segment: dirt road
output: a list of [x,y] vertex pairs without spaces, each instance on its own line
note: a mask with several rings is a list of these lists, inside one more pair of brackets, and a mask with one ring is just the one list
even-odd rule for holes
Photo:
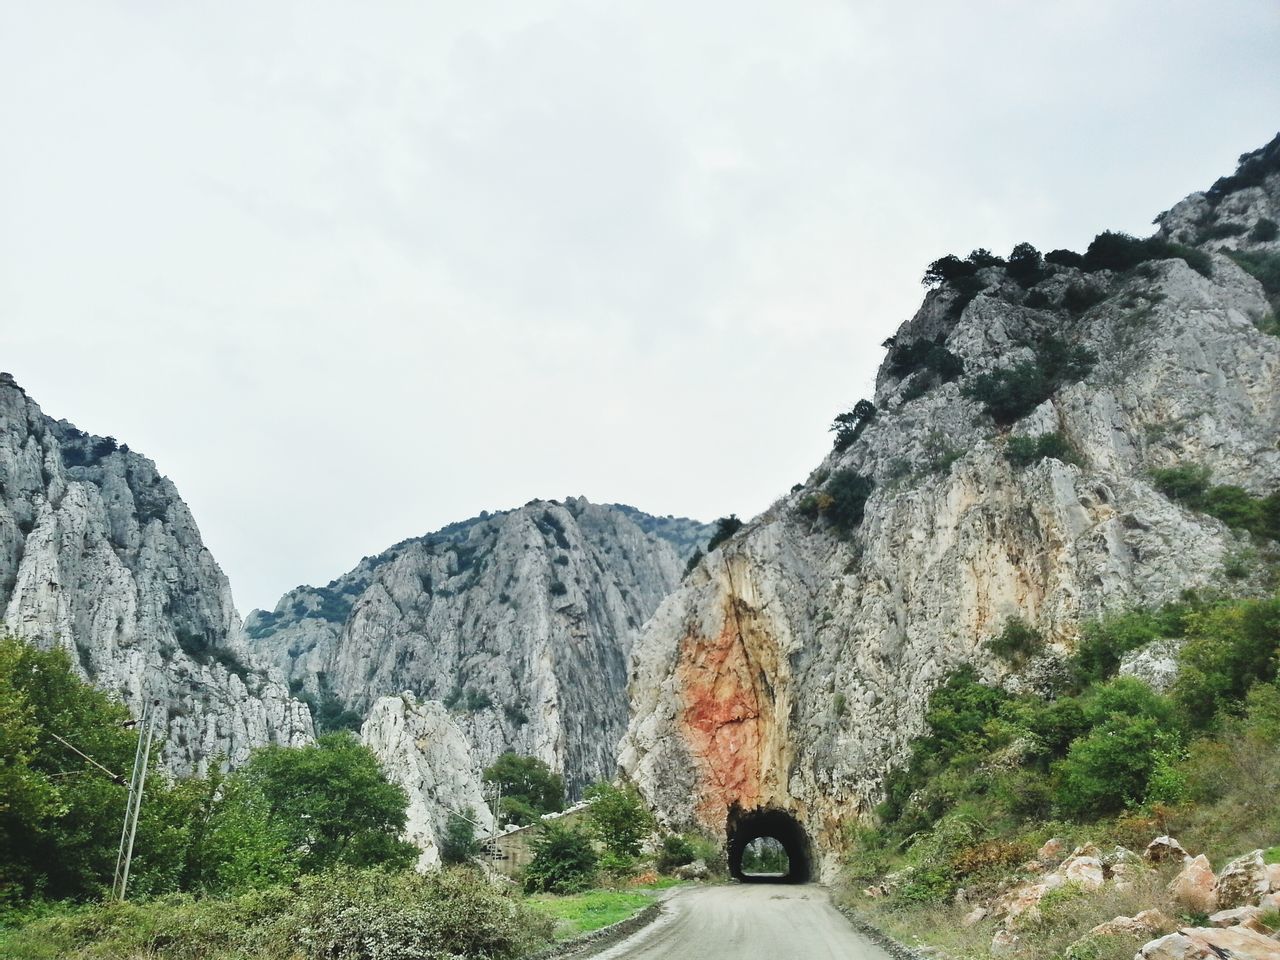
[[815,885],[729,884],[677,890],[667,902],[661,917],[631,937],[596,955],[595,960],[810,960],[889,960],[889,954],[852,928],[831,904],[826,889]]

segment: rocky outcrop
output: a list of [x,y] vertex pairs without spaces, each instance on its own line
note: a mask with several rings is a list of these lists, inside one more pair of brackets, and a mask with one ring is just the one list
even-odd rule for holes
[[[1250,240],[1252,228],[1276,211],[1280,174],[1273,175],[1213,208],[1242,227],[1228,240],[1206,240],[1189,257],[1156,258],[1123,273],[1062,263],[1044,267],[1028,286],[1000,265],[978,270],[976,296],[945,283],[899,331],[877,379],[873,414],[847,449],[835,452],[801,485],[708,556],[661,606],[636,646],[631,669],[632,715],[619,762],[666,822],[723,831],[732,808],[778,807],[799,819],[822,851],[837,848],[845,825],[878,801],[883,774],[921,730],[926,696],[950,671],[969,663],[985,678],[1015,686],[1048,685],[1084,619],[1176,598],[1182,590],[1224,582],[1223,565],[1246,546],[1248,537],[1163,495],[1150,471],[1193,462],[1210,469],[1213,482],[1238,484],[1254,494],[1270,493],[1280,478],[1280,340],[1259,329],[1273,309],[1262,286],[1220,250],[1280,253],[1280,240]],[[1040,405],[1000,425],[970,393],[980,375],[1020,364],[1037,376],[1053,377],[1051,350],[1092,353],[1080,376],[1064,377]],[[1014,616],[1035,627],[1046,646],[1018,664],[997,657],[988,643]],[[1163,231],[1195,244],[1215,214],[1194,197],[1164,216]],[[1027,456],[1032,440],[1054,433],[1057,453]]]
[[144,697],[160,699],[164,713],[164,760],[175,773],[199,769],[218,753],[237,763],[254,747],[268,743],[301,744],[312,737],[308,708],[290,697],[282,681],[249,653],[227,579],[202,542],[194,520],[171,482],[159,474],[154,463],[111,438],[86,435],[67,422],[48,418],[8,374],[0,375],[0,594],[6,630],[43,647],[62,647],[82,676],[127,703],[137,716]]
[[706,541],[710,528],[692,521],[648,516],[634,509],[570,498],[564,502],[534,501],[519,509],[482,516],[394,546],[322,588],[300,587],[283,597],[272,612],[255,611],[246,622],[254,642],[327,717],[343,708],[363,716],[379,698],[408,690],[422,700],[442,701],[483,765],[507,749],[536,756],[564,775],[572,793],[590,781],[613,776],[616,744],[626,723],[626,658],[641,625],[680,580],[691,545]]
[[422,850],[417,867],[423,870],[441,864],[440,841],[452,815],[457,814],[473,822],[477,837],[491,836],[495,825],[483,794],[481,771],[468,742],[443,705],[435,701],[417,702],[411,693],[381,698],[374,704],[361,729],[361,740],[373,751],[389,780],[404,789],[408,802],[404,837]]

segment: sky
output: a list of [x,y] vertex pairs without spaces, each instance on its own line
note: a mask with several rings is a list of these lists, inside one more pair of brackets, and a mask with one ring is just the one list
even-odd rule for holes
[[0,3],[0,362],[47,412],[148,454],[179,487],[245,613],[300,583],[324,583],[393,543],[477,513],[570,494],[698,519],[755,514],[807,475],[830,447],[830,417],[871,393],[883,341],[919,307],[923,266],[942,254],[986,247],[1003,254],[1019,241],[1081,250],[1103,228],[1148,234],[1153,216],[1223,174],[1280,130],[1280,6],[1275,0],[1051,2],[559,2],[84,2]]

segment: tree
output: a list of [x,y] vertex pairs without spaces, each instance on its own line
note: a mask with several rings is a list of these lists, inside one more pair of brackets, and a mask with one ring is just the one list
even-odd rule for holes
[[740,530],[744,524],[734,513],[726,517],[721,517],[716,522],[716,528],[709,540],[707,546],[707,552],[710,553]]
[[336,732],[320,736],[315,744],[298,749],[271,745],[254,752],[247,764],[228,779],[236,791],[245,790],[243,805],[245,810],[261,809],[263,823],[274,830],[281,830],[290,850],[301,851],[297,866],[304,872],[314,872],[339,864],[354,866],[381,865],[406,866],[416,858],[416,847],[398,839],[405,823],[407,799],[402,789],[386,780],[372,752],[348,733]]
[[534,857],[526,869],[524,883],[527,892],[575,893],[589,888],[593,884],[598,859],[589,837],[585,832],[565,824],[552,821],[543,824],[538,837],[532,841]]
[[829,429],[836,434],[834,449],[842,452],[855,442],[869,423],[873,421],[877,411],[875,405],[870,401],[864,399],[859,401],[851,410],[838,414]]
[[[125,726],[129,711],[77,677],[64,650],[42,650],[14,638],[0,637],[0,851],[0,905],[22,903],[36,896],[46,899],[85,899],[99,895],[112,881],[127,791],[124,779],[132,769],[138,734]],[[168,786],[154,758],[138,832],[131,890],[154,892],[176,883],[185,829],[181,810],[168,800]],[[68,742],[111,772],[106,774],[67,746]]]
[[618,787],[606,782],[600,782],[588,788],[584,796],[590,803],[587,815],[596,837],[611,854],[621,858],[630,858],[638,855],[644,840],[653,829],[654,821],[635,788],[630,785]]
[[564,806],[564,783],[562,778],[550,770],[546,763],[537,758],[509,752],[501,755],[484,772],[484,781],[499,786],[503,797],[501,812],[508,822],[524,825],[534,822],[541,815],[562,810]]
[[474,810],[468,808],[463,815],[456,813],[451,813],[443,836],[440,841],[439,848],[442,861],[446,864],[453,865],[467,863],[480,852],[480,844],[475,835]]

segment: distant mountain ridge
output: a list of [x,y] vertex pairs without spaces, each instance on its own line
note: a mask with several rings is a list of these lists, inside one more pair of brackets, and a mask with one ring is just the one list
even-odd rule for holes
[[626,720],[626,657],[641,625],[678,581],[692,552],[710,536],[712,526],[683,518],[652,516],[628,505],[596,505],[572,496],[564,501],[534,500],[519,508],[484,514],[396,544],[322,587],[301,586],[286,593],[272,611],[253,610],[245,624],[253,645],[289,678],[293,690],[313,703],[322,722],[354,726],[379,698],[409,691],[419,700],[443,702],[484,763],[509,749],[538,756],[565,775],[572,789],[613,774],[615,746]]

